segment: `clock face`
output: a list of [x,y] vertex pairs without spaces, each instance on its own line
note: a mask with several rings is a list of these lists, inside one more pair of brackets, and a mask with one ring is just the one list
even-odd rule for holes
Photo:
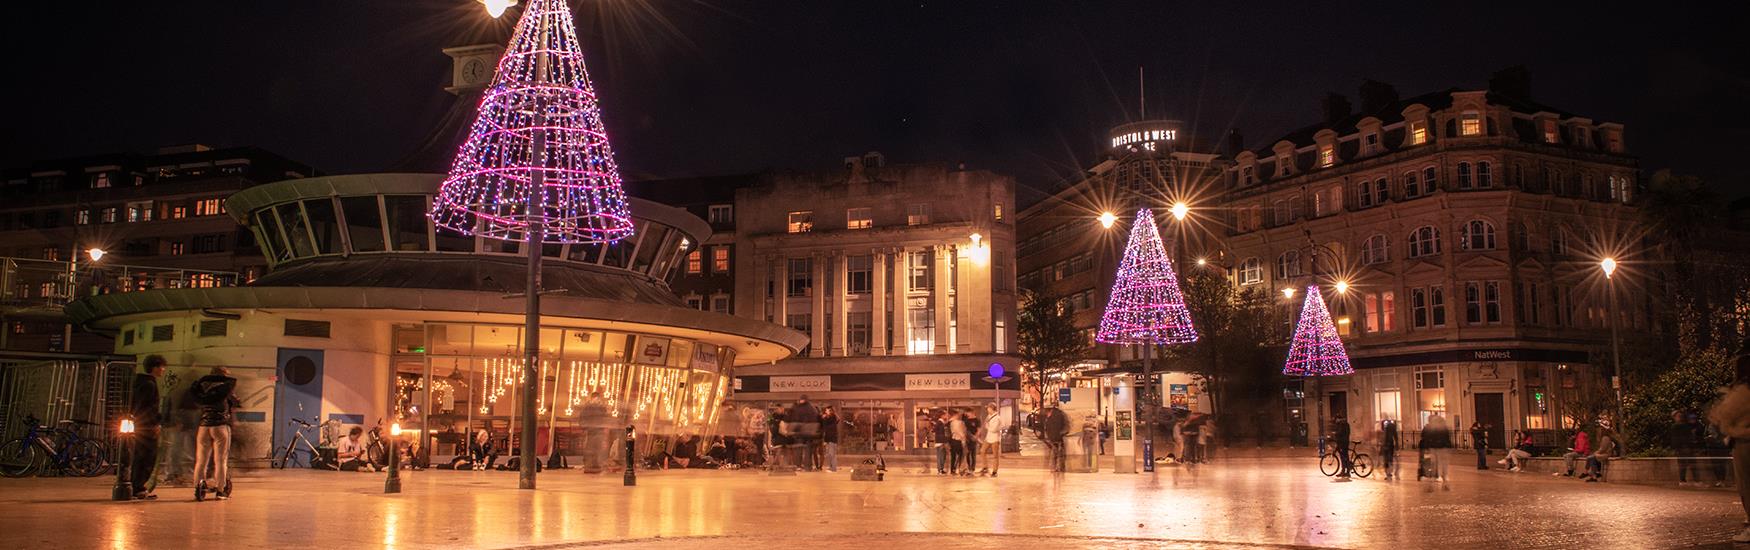
[[478,58],[475,58],[465,61],[461,70],[461,75],[464,84],[475,84],[483,82],[487,78],[488,69],[484,61]]

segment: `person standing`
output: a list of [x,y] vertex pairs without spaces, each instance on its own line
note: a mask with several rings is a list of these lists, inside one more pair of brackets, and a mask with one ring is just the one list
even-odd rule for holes
[[1197,433],[1199,453],[1198,459],[1199,463],[1208,463],[1212,458],[1216,427],[1214,416],[1208,416],[1200,426]]
[[1061,411],[1056,402],[1049,402],[1044,410],[1040,411],[1040,434],[1048,448],[1048,468],[1051,472],[1060,473],[1065,472],[1066,460],[1065,438],[1069,428],[1069,420],[1066,414]]
[[1700,482],[1699,469],[1696,463],[1696,457],[1700,455],[1702,432],[1698,423],[1683,411],[1673,411],[1673,421],[1667,430],[1667,444],[1677,455],[1680,486],[1686,486],[1693,482]]
[[[1419,446],[1427,455],[1431,463],[1433,476],[1438,480],[1443,482],[1448,480],[1449,452],[1453,445],[1451,433],[1451,426],[1441,413],[1435,412],[1430,417],[1422,432]],[[1423,479],[1424,475],[1419,466],[1417,480]]]
[[162,416],[158,380],[165,373],[166,361],[161,355],[150,355],[143,361],[142,372],[136,374],[133,381],[130,402],[130,412],[135,426],[134,443],[129,467],[134,499],[157,499],[153,491],[156,484],[154,478]]
[[1397,449],[1399,433],[1397,423],[1389,417],[1381,421],[1380,448],[1381,468],[1387,481],[1397,477],[1398,464],[1395,455]]
[[795,439],[793,443],[799,445],[802,457],[798,464],[804,471],[816,471],[820,465],[814,461],[814,447],[819,444],[820,413],[809,401],[807,395],[800,395],[786,419]]
[[948,442],[950,435],[945,413],[939,413],[929,418],[928,431],[926,435],[931,446],[935,450],[936,458],[936,467],[938,475],[946,475],[948,471]]
[[1474,421],[1469,430],[1472,445],[1476,455],[1476,468],[1479,470],[1485,470],[1489,469],[1486,462],[1486,455],[1488,446],[1487,441],[1487,431],[1484,425],[1479,422]]
[[1350,439],[1351,435],[1351,428],[1344,413],[1338,411],[1332,419],[1332,436],[1335,440],[1336,452],[1340,466],[1340,472],[1335,476],[1337,481],[1350,481],[1353,465],[1350,461],[1351,445]]
[[727,468],[734,468],[738,466],[737,455],[738,437],[743,434],[743,420],[739,412],[733,404],[725,402],[721,406],[717,424],[718,434],[721,438],[724,456],[722,462]]
[[841,420],[838,416],[834,407],[828,406],[823,409],[820,419],[820,430],[824,455],[823,466],[833,472],[838,472],[837,455],[840,439],[840,428]]
[[1551,475],[1574,477],[1575,461],[1581,460],[1590,455],[1591,451],[1590,441],[1585,430],[1586,426],[1582,425],[1577,429],[1571,440],[1571,446],[1563,456],[1565,472],[1556,472]]
[[[981,424],[981,449],[984,454],[984,462],[988,468],[989,476],[996,477],[1000,465],[1000,457],[1003,438],[1010,426],[1009,420],[995,404],[988,404],[986,408],[986,418]],[[980,470],[981,475],[986,470]]]
[[230,479],[228,475],[228,460],[231,443],[233,412],[241,404],[235,393],[238,380],[229,376],[229,370],[222,366],[215,366],[208,375],[197,380],[193,385],[199,410],[199,426],[197,436],[197,448],[194,472],[197,496],[210,488],[220,500],[228,499],[231,491]]
[[983,434],[982,430],[983,424],[973,408],[962,412],[961,416],[966,427],[967,438],[963,442],[966,461],[966,467],[963,475],[972,476],[978,460],[978,451]]
[[1746,515],[1745,527],[1731,539],[1739,543],[1750,543],[1750,339],[1747,339],[1739,351],[1736,362],[1734,379],[1719,402],[1710,410],[1709,419],[1729,441],[1731,448],[1731,461],[1740,501]]
[[949,429],[949,435],[948,448],[950,456],[950,475],[962,475],[965,464],[965,441],[969,439],[969,435],[965,421],[961,414],[953,410],[949,410],[944,416]]

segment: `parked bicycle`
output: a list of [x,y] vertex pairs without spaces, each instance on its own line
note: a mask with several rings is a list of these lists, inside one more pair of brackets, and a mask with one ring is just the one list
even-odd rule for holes
[[289,464],[293,462],[296,454],[308,454],[308,459],[302,462],[313,468],[334,468],[327,461],[305,433],[338,421],[319,422],[319,418],[313,418],[308,422],[295,417],[288,421],[287,426],[297,426],[295,433],[284,449],[274,455],[272,466],[279,469],[283,469]]
[[365,434],[363,446],[367,462],[381,468],[387,467],[389,455],[382,432],[382,418]]
[[60,421],[55,428],[40,425],[40,421],[33,416],[26,416],[24,422],[29,427],[25,435],[0,445],[0,476],[15,478],[52,472],[62,475],[93,477],[103,474],[108,467],[108,450],[102,442],[82,437],[75,426],[101,426],[93,422],[72,419]]
[[[1327,476],[1335,476],[1342,472],[1342,463],[1340,458],[1331,447],[1322,437],[1319,445],[1320,471]],[[1364,453],[1360,453],[1355,450],[1362,443],[1355,440],[1347,451],[1352,474],[1358,477],[1365,478],[1371,474],[1373,469],[1370,456]]]

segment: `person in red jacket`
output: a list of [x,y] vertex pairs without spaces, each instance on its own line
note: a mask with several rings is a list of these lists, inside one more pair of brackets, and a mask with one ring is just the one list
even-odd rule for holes
[[1571,448],[1563,455],[1565,472],[1557,472],[1552,475],[1574,477],[1575,462],[1590,456],[1591,452],[1589,440],[1585,430],[1585,426],[1581,426],[1576,432],[1571,441]]

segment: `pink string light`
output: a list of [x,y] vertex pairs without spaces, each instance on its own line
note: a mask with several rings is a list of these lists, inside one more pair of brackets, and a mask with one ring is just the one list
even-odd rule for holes
[[[531,223],[541,226],[545,243],[605,243],[631,236],[633,224],[596,95],[590,82],[566,0],[526,0],[524,12],[494,77],[478,107],[478,115],[432,205],[429,215],[439,227],[463,234],[506,240],[522,240]],[[536,154],[535,136],[544,138],[544,153]],[[530,193],[538,193],[538,209],[529,207]],[[532,183],[539,172],[544,182],[537,190]]]
[[1306,290],[1306,296],[1283,373],[1292,376],[1328,376],[1352,374],[1354,370],[1351,365],[1348,356],[1317,285],[1309,285]]
[[1169,258],[1165,250],[1151,210],[1144,208],[1138,210],[1096,337],[1097,342],[1120,344],[1178,344],[1195,342],[1198,338]]

